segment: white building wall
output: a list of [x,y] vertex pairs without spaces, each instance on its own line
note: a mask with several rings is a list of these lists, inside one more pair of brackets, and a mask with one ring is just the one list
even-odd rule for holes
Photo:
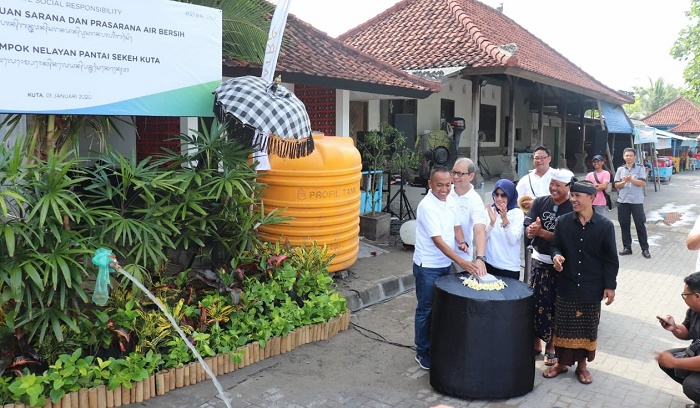
[[367,124],[367,128],[370,130],[378,130],[380,127],[381,118],[380,113],[380,100],[368,100]]
[[426,131],[436,130],[440,129],[439,114],[440,96],[433,94],[427,98],[417,100],[417,126],[416,131],[418,136],[422,134]]
[[461,136],[459,147],[466,147],[470,145],[469,140],[469,135],[472,128],[471,123],[471,81],[458,78],[446,80],[442,85],[441,92],[432,95],[425,99],[418,100],[417,111],[417,135],[422,134],[425,130],[432,131],[441,129],[440,116],[440,111],[441,99],[446,99],[454,101],[455,111],[455,117],[461,117],[465,119],[466,128]]

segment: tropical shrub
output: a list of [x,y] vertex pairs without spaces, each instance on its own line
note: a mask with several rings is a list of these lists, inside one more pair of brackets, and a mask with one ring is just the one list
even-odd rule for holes
[[45,161],[25,162],[18,142],[13,149],[6,148],[4,144],[0,144],[0,214],[0,277],[2,283],[0,291],[0,304],[5,311],[14,313],[14,324],[27,332],[30,338],[37,336],[41,342],[49,330],[59,343],[64,340],[62,326],[77,330],[75,317],[88,299],[83,286],[83,278],[93,274],[86,261],[93,249],[94,241],[83,227],[70,228],[71,224],[88,226],[94,223],[91,211],[71,189],[85,179],[75,171],[78,160],[50,152]]
[[[313,243],[296,249],[285,243],[261,243],[254,232],[258,226],[283,220],[276,212],[265,216],[259,199],[262,186],[257,183],[246,150],[223,137],[223,130],[215,123],[194,137],[180,136],[191,148],[184,156],[172,151],[140,162],[109,151],[88,168],[81,167],[84,161],[50,151],[45,159],[25,160],[18,143],[11,149],[0,143],[0,376],[0,404],[18,401],[31,405],[42,405],[47,396],[55,401],[74,389],[105,384],[110,388],[129,384],[157,371],[193,361],[193,355],[155,304],[114,275],[108,302],[98,307],[89,301],[96,270],[89,260],[98,246],[112,249],[126,270],[152,290],[161,305],[165,305],[196,349],[206,356],[231,352],[234,360],[240,361],[239,347],[256,340],[263,348],[271,337],[285,335],[301,325],[328,320],[345,312],[345,300],[339,296],[326,268],[333,257],[329,257],[326,248]],[[210,270],[187,268],[179,272],[168,269],[169,253],[177,246],[212,260]]]
[[[206,274],[199,271],[190,271],[189,276],[196,275],[212,279],[218,275],[220,282],[240,282],[238,298],[233,297],[226,291],[221,292],[215,284],[205,285],[198,289],[190,285],[191,280],[180,276],[154,282],[154,292],[168,295],[157,299],[165,304],[190,341],[203,357],[224,353],[233,353],[232,358],[240,363],[242,355],[237,349],[251,342],[258,342],[263,348],[273,336],[282,336],[300,326],[329,320],[346,312],[345,299],[339,295],[327,269],[330,260],[326,248],[313,243],[306,247],[294,248],[278,243],[256,243],[229,266]],[[150,301],[123,289],[115,288],[107,304],[101,308],[86,308],[78,320],[79,332],[69,331],[65,343],[75,347],[72,351],[58,355],[50,366],[41,371],[29,371],[30,367],[23,367],[19,376],[0,376],[0,404],[17,401],[36,406],[42,406],[46,396],[57,402],[67,393],[83,388],[106,384],[109,390],[120,386],[131,387],[131,383],[139,381],[160,370],[179,366],[195,360],[190,350],[167,320]],[[13,343],[26,354],[45,361],[42,351],[54,353],[60,348],[38,347],[36,352],[19,332],[10,333],[8,326],[0,330],[0,345]]]
[[13,324],[22,327],[30,339],[38,338],[40,342],[50,333],[58,342],[66,341],[67,331],[80,332],[77,322],[89,299],[84,279],[96,276],[89,259],[97,247],[110,247],[123,261],[124,269],[146,284],[166,268],[171,251],[178,246],[211,256],[221,267],[257,240],[255,232],[257,226],[278,222],[283,219],[275,213],[265,215],[259,199],[262,186],[255,182],[256,173],[247,159],[250,153],[237,142],[226,138],[222,128],[215,121],[209,129],[205,128],[195,136],[181,136],[183,143],[188,143],[188,153],[170,152],[137,162],[134,155],[128,158],[107,150],[89,167],[80,166],[87,161],[49,151],[45,160],[38,158],[27,160],[20,139],[10,148],[0,143],[0,308],[4,311],[13,311]]

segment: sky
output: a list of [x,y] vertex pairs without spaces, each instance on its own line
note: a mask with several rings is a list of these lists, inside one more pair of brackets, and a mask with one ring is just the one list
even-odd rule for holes
[[[690,0],[665,0],[661,2],[646,0],[485,0],[481,1],[493,7],[503,4],[505,14],[601,82],[614,89],[631,91],[633,86],[649,87],[650,82],[662,77],[666,82],[678,87],[684,87],[682,74],[685,63],[673,59],[670,55],[670,50],[680,30],[690,22],[684,13],[690,8]],[[334,38],[366,21],[395,4],[399,0],[291,0],[290,13]]]

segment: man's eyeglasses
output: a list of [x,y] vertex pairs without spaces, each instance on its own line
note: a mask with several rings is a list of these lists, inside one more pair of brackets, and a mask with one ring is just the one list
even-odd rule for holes
[[465,172],[451,171],[451,174],[454,176],[461,177],[469,174],[471,173]]
[[558,205],[554,205],[552,209],[553,212],[556,217],[558,210],[559,206]]
[[551,156],[534,156],[533,159],[535,161],[542,161]]
[[507,198],[507,194],[503,193],[493,193],[493,197],[496,197]]
[[688,293],[681,293],[681,297],[684,299],[686,299],[687,296],[692,295],[698,292],[690,292]]

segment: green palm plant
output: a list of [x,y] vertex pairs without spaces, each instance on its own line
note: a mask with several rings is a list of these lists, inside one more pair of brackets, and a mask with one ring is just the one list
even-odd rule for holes
[[181,189],[179,180],[173,171],[163,169],[149,157],[138,162],[133,154],[128,158],[111,151],[106,154],[91,168],[85,170],[91,182],[84,187],[84,196],[95,215],[94,225],[90,230],[100,245],[114,249],[122,258],[127,260],[126,264],[134,264],[131,270],[138,270],[138,267],[156,271],[167,259],[167,248],[175,248],[171,235],[178,234],[178,228],[171,218],[163,215],[162,209],[169,193]]
[[46,159],[27,163],[19,145],[15,145],[12,150],[6,149],[4,143],[0,148],[0,183],[4,188],[0,200],[0,230],[2,234],[0,241],[0,304],[16,312],[16,322],[28,332],[31,337],[37,336],[43,340],[49,329],[59,341],[63,340],[63,325],[73,329],[77,328],[73,317],[80,312],[80,307],[87,299],[82,283],[84,277],[92,274],[87,265],[86,261],[92,251],[92,241],[81,228],[71,229],[69,225],[91,225],[94,221],[89,210],[71,189],[84,179],[76,170],[78,161],[50,151]]
[[179,189],[171,193],[159,210],[163,214],[169,214],[178,231],[174,244],[186,249],[193,245],[210,248],[212,258],[221,266],[227,264],[242,251],[258,240],[256,231],[259,226],[282,222],[286,220],[273,211],[266,215],[260,198],[263,185],[256,181],[257,175],[250,160],[252,150],[244,147],[236,141],[225,137],[226,128],[214,120],[208,129],[202,121],[202,131],[180,135],[181,144],[187,147],[185,153],[170,151],[156,159],[156,163],[176,172]]

